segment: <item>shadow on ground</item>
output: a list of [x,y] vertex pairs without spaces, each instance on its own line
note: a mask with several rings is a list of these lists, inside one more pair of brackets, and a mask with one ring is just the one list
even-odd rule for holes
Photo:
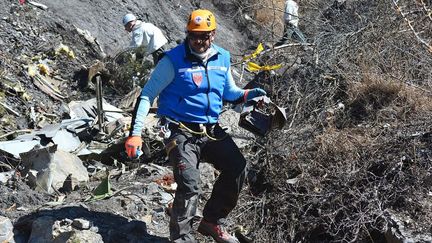
[[[17,242],[27,242],[31,234],[33,222],[40,217],[50,218],[52,223],[59,220],[68,219],[83,219],[89,221],[93,227],[97,227],[97,233],[101,235],[103,239],[103,242],[114,242],[118,243],[127,242],[139,242],[164,243],[170,241],[166,238],[160,237],[148,234],[145,222],[134,220],[129,220],[124,217],[110,213],[91,211],[82,206],[70,206],[62,208],[49,210],[42,210],[22,217],[17,220],[14,226],[15,228],[15,237]],[[49,225],[45,227],[52,229],[53,224]]]

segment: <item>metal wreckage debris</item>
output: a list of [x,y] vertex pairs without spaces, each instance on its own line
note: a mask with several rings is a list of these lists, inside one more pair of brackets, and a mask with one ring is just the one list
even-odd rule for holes
[[244,106],[241,113],[239,122],[239,126],[255,134],[260,136],[264,136],[273,129],[281,129],[285,124],[287,120],[286,112],[284,108],[278,106],[269,99],[266,95],[262,97],[257,97],[247,102]]

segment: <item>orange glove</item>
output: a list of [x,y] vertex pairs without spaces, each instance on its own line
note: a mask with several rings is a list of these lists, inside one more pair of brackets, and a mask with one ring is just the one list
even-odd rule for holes
[[126,139],[125,146],[126,152],[129,158],[131,159],[135,159],[139,157],[143,152],[141,151],[142,143],[143,142],[141,137],[139,136],[131,136]]

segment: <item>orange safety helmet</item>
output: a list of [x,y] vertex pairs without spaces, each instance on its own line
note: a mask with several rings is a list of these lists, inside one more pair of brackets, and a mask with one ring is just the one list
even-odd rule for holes
[[199,9],[193,11],[190,16],[189,19],[187,26],[187,31],[191,32],[200,31],[212,31],[216,29],[216,22],[215,17],[211,11],[203,9]]

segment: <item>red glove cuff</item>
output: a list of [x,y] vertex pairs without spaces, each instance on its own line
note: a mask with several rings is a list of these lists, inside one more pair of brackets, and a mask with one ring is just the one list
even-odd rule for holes
[[246,89],[243,96],[243,102],[246,102],[247,101],[247,97],[250,90],[251,89]]

